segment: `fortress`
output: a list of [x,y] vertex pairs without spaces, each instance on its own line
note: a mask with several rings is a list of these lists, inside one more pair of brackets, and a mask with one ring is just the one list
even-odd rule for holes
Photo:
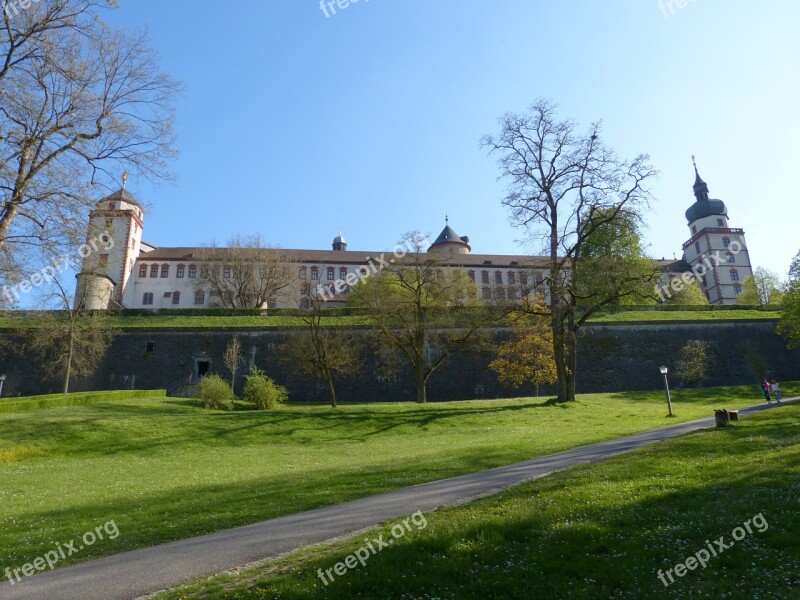
[[[201,247],[163,247],[143,242],[144,209],[124,187],[99,201],[90,213],[89,238],[99,231],[113,239],[112,248],[103,253],[93,253],[85,258],[77,278],[75,303],[95,311],[115,307],[142,309],[210,308],[219,305],[219,294],[205,283],[202,274],[206,266]],[[685,214],[692,237],[683,245],[682,259],[654,261],[664,274],[665,281],[682,276],[684,280],[697,277],[702,290],[711,304],[735,304],[743,281],[753,273],[743,230],[731,227],[725,202],[709,198],[709,188],[700,176],[695,163],[694,201]],[[340,234],[333,239],[331,250],[289,250],[263,249],[264,253],[279,253],[288,259],[292,282],[287,288],[266,302],[261,308],[303,308],[308,306],[311,294],[323,291],[333,307],[346,301],[350,286],[374,270],[374,262],[383,252],[349,251],[344,237]],[[448,223],[427,251],[438,254],[444,268],[464,270],[475,284],[479,297],[487,303],[519,298],[535,290],[544,292],[543,282],[548,273],[546,258],[516,255],[472,254],[469,238],[455,232]],[[226,248],[218,249],[225,273],[224,259]]]

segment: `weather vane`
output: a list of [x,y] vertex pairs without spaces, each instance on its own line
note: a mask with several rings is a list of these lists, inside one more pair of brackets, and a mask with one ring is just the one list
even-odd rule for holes
[[126,187],[127,182],[128,178],[128,173],[127,171],[123,171],[122,178],[122,186],[124,190]]

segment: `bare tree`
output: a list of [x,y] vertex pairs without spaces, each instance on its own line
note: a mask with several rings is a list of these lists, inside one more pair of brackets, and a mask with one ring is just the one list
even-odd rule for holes
[[545,280],[553,335],[553,344],[559,384],[559,401],[575,400],[577,365],[577,333],[586,320],[601,307],[614,304],[641,286],[640,269],[620,269],[613,286],[604,286],[601,290],[584,284],[583,279],[597,269],[587,260],[588,273],[582,271],[582,251],[585,244],[620,216],[637,214],[651,196],[645,185],[657,174],[643,154],[627,162],[620,159],[600,141],[600,125],[594,123],[585,134],[579,134],[573,121],[557,121],[554,105],[546,100],[537,100],[524,115],[507,114],[500,119],[501,130],[498,136],[484,136],[482,145],[498,155],[501,174],[510,184],[502,203],[510,210],[512,223],[526,230],[530,241],[543,243],[549,260],[549,272]]
[[242,360],[242,349],[241,342],[238,336],[234,336],[229,342],[223,355],[223,363],[231,373],[231,390],[235,395],[235,384],[236,376]]
[[21,332],[22,336],[30,350],[41,358],[43,371],[47,377],[61,377],[63,382],[63,393],[69,393],[71,379],[76,376],[88,376],[95,372],[114,338],[118,332],[110,328],[104,317],[87,311],[80,302],[74,307],[72,299],[62,283],[57,279],[52,280],[53,289],[46,297],[47,304],[51,307],[58,309],[59,313],[44,310],[37,316],[37,326]]
[[406,358],[414,373],[416,388],[416,402],[427,402],[427,385],[431,377],[453,353],[478,350],[483,340],[478,331],[493,322],[492,312],[478,301],[475,287],[463,269],[447,269],[450,257],[426,252],[422,246],[427,237],[417,232],[406,235],[401,245],[412,250],[404,257],[396,261],[391,267],[372,276],[365,283],[354,288],[352,301],[355,305],[370,309],[370,313],[376,320],[384,348],[382,354],[389,357],[398,353]]
[[202,263],[197,285],[199,289],[209,289],[216,300],[213,301],[226,308],[263,308],[275,303],[280,295],[288,293],[293,283],[290,257],[281,249],[268,246],[259,234],[247,236],[235,235],[228,239],[227,247],[218,247],[214,241],[194,254]]
[[22,8],[11,2],[5,10],[0,31],[0,248],[6,261],[19,260],[25,249],[51,248],[59,244],[78,243],[84,238],[86,211],[96,203],[98,185],[110,190],[124,169],[151,181],[172,178],[166,163],[174,156],[173,101],[181,85],[159,69],[157,58],[145,34],[110,29],[100,18],[99,9],[117,6],[114,0],[48,0]]
[[283,347],[283,362],[308,376],[321,378],[326,382],[331,406],[337,408],[337,399],[334,380],[336,376],[348,377],[357,374],[363,363],[360,357],[364,342],[354,331],[346,331],[338,327],[332,327],[325,324],[325,314],[328,309],[324,308],[325,302],[318,294],[313,292],[309,299],[309,308],[301,318],[304,326],[302,331],[293,332],[287,343]]

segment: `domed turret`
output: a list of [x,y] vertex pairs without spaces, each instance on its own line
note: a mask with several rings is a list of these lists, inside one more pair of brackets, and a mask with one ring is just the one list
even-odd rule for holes
[[344,237],[340,231],[339,233],[334,239],[332,245],[332,249],[335,251],[347,251],[347,243]]

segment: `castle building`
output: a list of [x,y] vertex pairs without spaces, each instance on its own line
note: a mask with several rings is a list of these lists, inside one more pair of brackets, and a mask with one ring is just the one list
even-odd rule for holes
[[690,239],[683,244],[684,259],[701,277],[701,288],[711,304],[735,304],[743,281],[753,273],[744,230],[731,227],[726,205],[722,200],[710,199],[708,186],[700,176],[695,162],[695,182],[693,188],[696,201],[685,213],[691,235]]
[[[111,236],[114,247],[105,254],[91,254],[85,258],[77,280],[75,303],[93,311],[114,307],[145,309],[211,308],[220,305],[220,298],[201,275],[207,267],[204,249],[196,247],[159,247],[143,242],[144,209],[125,188],[123,176],[123,188],[98,202],[89,219],[89,235]],[[693,236],[684,245],[684,259],[654,261],[663,273],[664,283],[692,271],[702,276],[702,288],[712,304],[732,304],[741,290],[740,284],[752,271],[742,230],[730,228],[726,208],[722,201],[708,199],[708,187],[694,168],[697,176],[694,188],[696,201],[685,213]],[[292,283],[260,308],[307,308],[311,294],[320,294],[332,308],[347,302],[350,288],[376,271],[387,252],[351,251],[341,231],[334,239],[330,250],[291,250],[263,249],[264,253],[279,253],[287,259]],[[548,273],[549,258],[520,255],[473,254],[469,238],[454,232],[447,217],[445,227],[427,251],[439,261],[442,268],[464,270],[474,284],[479,298],[486,303],[519,299],[535,291],[547,295],[544,283]],[[223,271],[226,253],[231,254],[230,249],[218,250]]]

